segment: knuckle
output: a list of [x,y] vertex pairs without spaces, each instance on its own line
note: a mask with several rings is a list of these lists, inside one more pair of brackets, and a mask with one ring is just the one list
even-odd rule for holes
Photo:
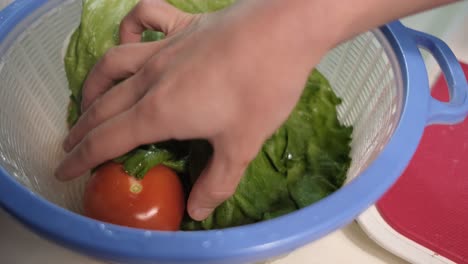
[[150,6],[155,5],[153,4],[157,1],[153,0],[140,0],[137,6],[140,8],[146,8]]
[[202,15],[203,14],[192,14],[184,12],[180,10],[177,11],[178,15],[176,18],[175,27],[174,29],[177,31],[186,28],[191,25],[195,23],[201,19]]
[[92,131],[83,141],[81,144],[80,153],[79,151],[80,159],[81,160],[86,162],[92,160],[94,156],[95,157],[99,150],[99,147],[95,140],[93,140],[92,133]]
[[[138,55],[136,56],[132,55],[133,47],[126,45],[122,45],[120,46],[112,47],[103,55],[100,61],[96,66],[96,71],[95,75],[99,74],[98,76],[105,79],[124,78],[128,77],[136,73],[140,68],[142,64],[142,59]],[[129,59],[131,55],[133,58]]]
[[208,199],[213,201],[222,202],[230,198],[234,195],[235,191],[235,188],[228,187],[230,188],[226,188],[223,190],[214,190],[206,192],[206,194],[205,194]]
[[94,104],[87,110],[86,117],[87,122],[86,122],[88,125],[93,124],[98,121],[102,118],[102,112],[98,106],[97,108],[95,104]]
[[243,172],[247,168],[250,163],[258,154],[260,146],[258,148],[257,144],[247,143],[245,144],[239,144],[229,147],[225,147],[225,159],[227,164],[229,164],[229,169],[233,170],[236,172]]
[[160,96],[157,95],[157,93],[152,93],[147,95],[146,94],[146,99],[145,103],[139,104],[136,107],[135,111],[138,118],[142,120],[144,123],[149,122],[153,122],[160,117],[160,108],[164,104],[160,103],[161,101]]
[[107,68],[113,65],[115,59],[119,54],[120,52],[118,47],[113,47],[109,49],[102,57],[99,64],[97,64],[98,69],[101,70],[104,68]]
[[167,136],[170,132],[166,121],[164,121],[169,119],[165,116],[164,116],[161,110],[161,107],[166,104],[158,103],[162,100],[154,95],[146,95],[144,100],[140,103],[134,106],[132,113],[135,124],[132,128],[133,132],[132,136],[134,141],[136,145],[146,144],[155,141],[155,138]]
[[131,27],[131,23],[132,24],[129,16],[126,16],[121,22],[119,26],[119,31],[120,33],[125,32],[126,32],[130,31]]
[[127,17],[124,17],[120,23],[119,26],[119,32],[126,31],[127,25],[127,19],[128,21]]
[[[84,87],[83,85],[82,98],[82,106],[84,106],[88,107],[91,102],[93,98],[93,97],[90,91],[89,90],[89,85],[85,85]],[[82,110],[84,110],[83,108]]]
[[70,132],[66,140],[66,145],[68,145],[70,147],[74,146],[75,144],[76,146],[77,138],[76,131],[76,127],[74,127]]
[[165,50],[160,51],[157,55],[148,61],[143,69],[145,76],[145,77],[149,78],[153,77],[156,73],[161,72],[168,63],[170,60],[171,55],[169,53],[166,48]]
[[149,7],[147,6],[150,6],[152,1],[150,0],[140,0],[134,8],[134,11],[135,15],[139,16],[140,15]]
[[255,147],[252,145],[249,146],[244,148],[244,151],[242,151],[240,156],[238,158],[238,162],[243,168],[247,167],[250,162],[257,156],[258,152],[259,151],[257,147]]
[[242,154],[238,157],[234,159],[236,160],[232,161],[232,163],[233,167],[240,171],[241,171],[247,168],[251,161],[254,159],[255,155],[251,154]]
[[140,0],[140,2],[138,4],[137,8],[142,9],[141,12],[146,12],[146,10],[150,9],[159,8],[163,6],[163,5],[167,3],[163,0]]
[[161,63],[157,60],[151,59],[153,60],[148,61],[142,69],[141,72],[143,78],[147,80],[151,80],[156,74],[157,73],[159,68],[161,68],[160,64]]
[[133,62],[128,64],[125,69],[123,74],[122,74],[121,78],[125,78],[135,74],[139,71],[141,66],[139,62],[137,61],[133,61]]
[[140,0],[138,4],[135,7],[134,11],[136,16],[140,18],[140,20],[144,20],[146,15],[148,15],[154,12],[154,10],[158,1],[159,0]]

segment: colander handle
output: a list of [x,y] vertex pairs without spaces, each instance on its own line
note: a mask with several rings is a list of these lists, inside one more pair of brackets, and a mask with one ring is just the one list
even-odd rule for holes
[[430,101],[428,119],[427,121],[428,125],[433,124],[453,124],[463,121],[468,114],[468,86],[467,81],[461,66],[456,57],[446,43],[439,39],[433,36],[416,30],[408,29],[417,45],[431,53],[439,65],[446,79],[448,85],[450,101],[448,102],[443,102],[431,97]]

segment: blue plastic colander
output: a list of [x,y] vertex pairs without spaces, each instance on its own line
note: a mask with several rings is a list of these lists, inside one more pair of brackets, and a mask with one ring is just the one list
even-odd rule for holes
[[[328,54],[318,67],[330,81],[336,92],[344,100],[338,111],[341,122],[354,125],[352,148],[353,162],[348,174],[347,184],[337,192],[308,207],[275,219],[245,226],[220,230],[191,232],[162,232],[133,229],[96,221],[80,215],[80,201],[85,177],[70,183],[57,182],[53,176],[53,170],[63,155],[60,144],[67,131],[65,124],[68,93],[62,58],[68,37],[79,23],[81,1],[37,0],[18,0],[0,13],[0,206],[35,232],[59,244],[90,256],[119,263],[242,263],[265,260],[288,253],[347,224],[384,194],[402,173],[416,149],[426,126],[433,124],[448,124],[462,121],[468,113],[467,83],[459,64],[447,45],[435,37],[406,28],[397,21],[359,36],[339,46]],[[450,89],[450,102],[441,102],[431,97],[426,69],[419,48],[426,49],[435,57],[447,79]]]

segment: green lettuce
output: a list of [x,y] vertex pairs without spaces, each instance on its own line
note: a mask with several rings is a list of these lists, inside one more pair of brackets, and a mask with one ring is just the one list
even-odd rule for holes
[[[336,107],[342,102],[334,93],[325,77],[318,70],[312,70],[299,101],[287,120],[264,144],[256,157],[249,165],[234,195],[218,207],[209,218],[201,222],[195,221],[186,216],[180,228],[187,230],[214,229],[236,226],[274,218],[312,204],[337,190],[343,185],[351,160],[349,156],[352,128],[339,123]],[[83,8],[80,25],[71,36],[64,62],[71,93],[68,122],[71,127],[80,116],[81,90],[87,75],[94,65],[109,48],[119,44],[118,31],[120,21],[139,0],[83,0]],[[123,164],[128,174],[142,178],[150,168],[159,164],[163,164],[177,171],[185,185],[187,194],[209,159],[212,152],[210,144],[204,140],[183,141],[172,141],[142,146],[114,160]],[[166,0],[171,4],[184,11],[192,13],[212,12],[227,7],[236,0]],[[161,32],[148,31],[143,34],[142,41],[156,41],[165,37]]]

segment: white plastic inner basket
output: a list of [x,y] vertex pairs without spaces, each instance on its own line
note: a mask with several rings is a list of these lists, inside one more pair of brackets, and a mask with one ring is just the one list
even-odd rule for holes
[[[61,148],[61,143],[67,133],[66,118],[69,92],[63,64],[63,55],[68,37],[79,23],[81,8],[81,1],[48,1],[47,6],[24,19],[0,46],[0,96],[0,165],[20,182],[36,193],[61,206],[77,212],[81,211],[80,204],[85,177],[66,183],[58,182],[53,175],[54,169],[64,154]],[[343,104],[339,108],[339,117],[342,123],[354,125],[352,147],[352,164],[348,174],[348,182],[369,165],[387,142],[398,122],[403,99],[402,86],[399,67],[389,45],[379,31],[363,34],[352,40],[337,47],[323,59],[318,68],[330,81],[337,95],[343,99]],[[52,11],[44,12],[48,6],[59,3]]]

